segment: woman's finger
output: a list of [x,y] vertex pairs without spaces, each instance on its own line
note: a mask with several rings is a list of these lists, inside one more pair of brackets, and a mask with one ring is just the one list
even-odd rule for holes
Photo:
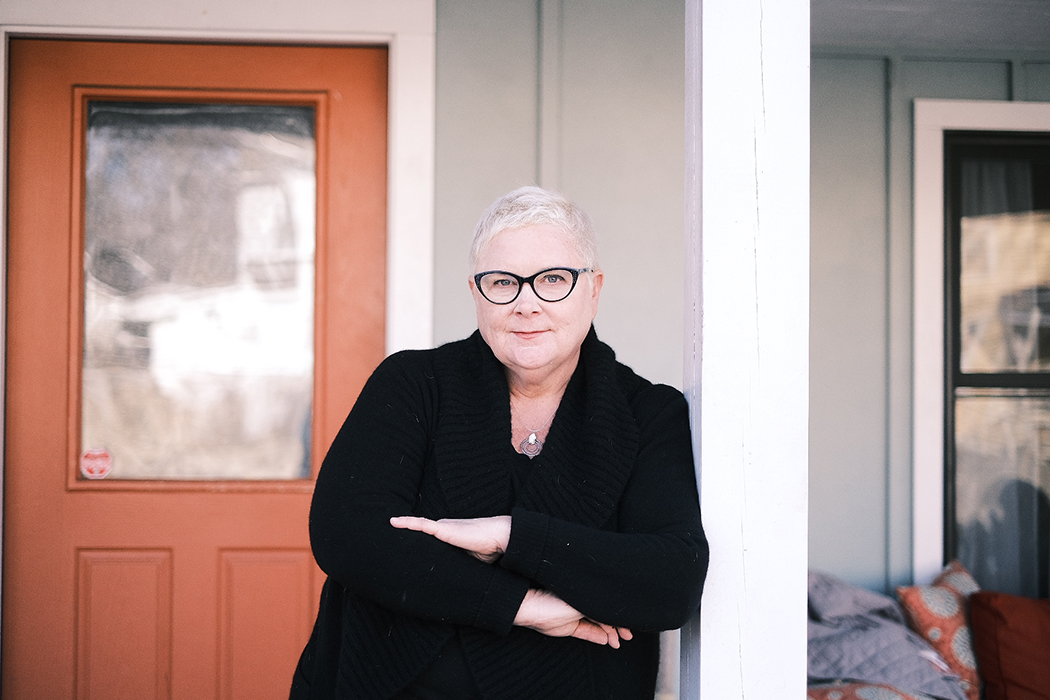
[[505,550],[510,537],[511,516],[497,516],[469,519],[448,519],[432,520],[427,518],[412,516],[396,516],[389,519],[392,527],[422,532],[477,556],[480,560],[490,563],[498,558]]
[[393,527],[401,529],[406,529],[424,532],[430,534],[434,534],[437,523],[427,518],[412,516],[397,516],[390,519],[390,523]]
[[607,635],[608,645],[615,649],[620,648],[620,638],[615,627],[602,623],[597,623],[605,634]]
[[633,638],[633,634],[631,630],[627,628],[613,626],[587,619],[583,619],[580,623],[586,623],[600,630],[605,636],[605,643],[614,648],[619,649],[621,641],[628,641]]
[[499,556],[498,554],[488,553],[469,550],[465,550],[469,554],[475,558],[487,564],[491,564],[498,560]]
[[581,619],[570,636],[586,641],[601,645],[605,645],[609,644],[609,637],[606,631],[599,626],[587,620]]

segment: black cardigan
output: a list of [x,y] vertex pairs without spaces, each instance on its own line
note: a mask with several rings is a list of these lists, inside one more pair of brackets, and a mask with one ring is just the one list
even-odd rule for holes
[[[429,351],[405,351],[387,358],[370,378],[326,456],[317,481],[310,516],[311,542],[318,565],[328,574],[315,629],[297,668],[291,698],[388,698],[410,683],[458,630],[476,684],[485,698],[651,698],[655,684],[659,631],[679,627],[698,607],[709,554],[700,520],[686,402],[677,389],[649,383],[615,360],[613,352],[591,330],[582,347],[581,358],[552,423],[541,454],[530,463],[528,479],[514,492],[509,392],[503,368],[479,334]],[[632,629],[636,637],[617,650],[570,638],[552,638],[511,624],[528,588],[545,587],[592,619]],[[497,564],[487,564],[430,536],[389,526],[389,517],[408,514],[465,518],[512,514],[509,548]]]

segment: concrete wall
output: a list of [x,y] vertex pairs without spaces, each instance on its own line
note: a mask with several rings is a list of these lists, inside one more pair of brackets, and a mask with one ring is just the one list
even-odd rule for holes
[[437,94],[435,282],[435,343],[461,338],[477,327],[468,290],[466,255],[474,224],[485,206],[503,193],[526,183],[558,189],[581,204],[594,220],[601,239],[601,262],[606,275],[597,329],[623,360],[647,378],[681,387],[684,313],[684,3],[680,0],[576,0],[564,3],[547,0],[439,0],[437,6]]
[[812,193],[811,283],[810,564],[864,586],[888,590],[911,579],[911,561],[912,177],[912,101],[917,98],[1050,101],[1050,55],[986,55],[858,54],[818,48],[812,63]]

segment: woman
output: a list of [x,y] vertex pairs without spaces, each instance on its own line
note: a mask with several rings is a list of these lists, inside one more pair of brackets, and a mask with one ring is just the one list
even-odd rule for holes
[[496,200],[478,223],[470,255],[478,331],[468,338],[433,350],[400,352],[384,360],[367,383],[327,455],[317,481],[310,517],[311,540],[317,562],[328,575],[316,625],[293,680],[292,698],[460,699],[653,698],[658,660],[658,631],[679,627],[698,606],[708,559],[696,493],[686,401],[677,390],[645,381],[619,362],[592,330],[602,286],[594,232],[585,214],[564,198],[530,186]]

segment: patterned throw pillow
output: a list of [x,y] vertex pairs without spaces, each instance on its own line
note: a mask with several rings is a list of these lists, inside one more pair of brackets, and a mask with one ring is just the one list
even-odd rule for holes
[[810,686],[807,690],[807,700],[935,700],[929,696],[922,694],[912,694],[888,685],[862,682],[855,682],[851,683],[839,683],[830,685]]
[[952,561],[929,586],[898,587],[897,592],[900,603],[905,612],[910,627],[928,641],[961,680],[969,700],[980,700],[980,684],[969,622],[969,595],[979,590],[978,584],[958,561]]

